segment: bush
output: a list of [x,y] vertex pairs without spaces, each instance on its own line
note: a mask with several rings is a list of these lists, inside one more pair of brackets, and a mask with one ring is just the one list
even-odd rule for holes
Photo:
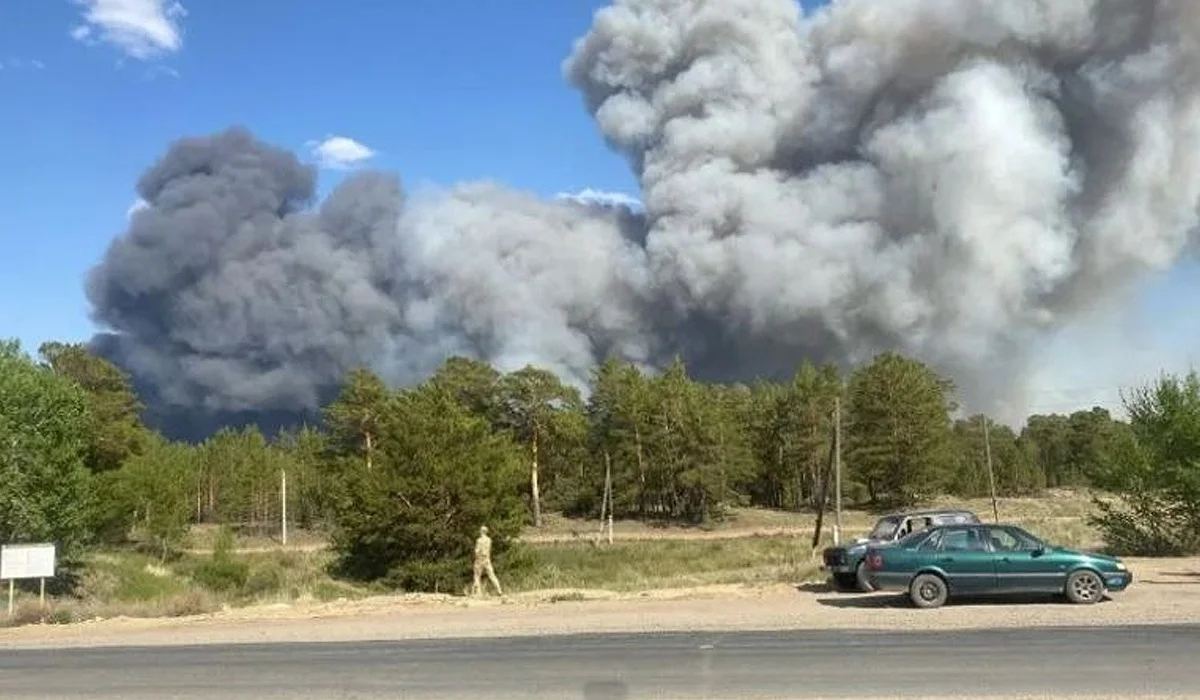
[[1182,512],[1166,499],[1156,497],[1152,494],[1137,494],[1126,498],[1127,506],[1123,507],[1098,499],[1094,499],[1097,512],[1088,518],[1088,523],[1098,528],[1102,533],[1109,550],[1118,555],[1156,557],[1183,556],[1200,551],[1200,531],[1195,530],[1190,513]]
[[166,601],[165,612],[168,617],[182,617],[205,614],[214,610],[217,606],[211,598],[199,591],[191,591]]
[[464,588],[464,582],[471,580],[472,568],[470,564],[460,559],[441,561],[414,561],[399,565],[393,569],[383,581],[384,585],[398,590],[454,594],[460,593]]
[[43,608],[37,601],[24,601],[17,604],[12,615],[4,618],[6,625],[15,627],[41,623],[45,620],[49,613],[49,608]]
[[284,572],[279,568],[268,564],[251,572],[245,582],[243,589],[246,596],[257,597],[278,593],[284,586]]
[[223,528],[218,535],[211,558],[198,564],[192,574],[193,578],[203,586],[213,591],[221,593],[239,590],[245,586],[249,577],[249,566],[233,554],[233,536],[230,530]]
[[1193,371],[1185,378],[1164,376],[1151,386],[1137,390],[1125,402],[1130,418],[1130,434],[1114,442],[1100,460],[1091,476],[1095,485],[1121,497],[1125,506],[1097,501],[1097,511],[1089,521],[1101,530],[1110,548],[1119,553],[1152,556],[1195,554],[1200,551],[1200,375]]

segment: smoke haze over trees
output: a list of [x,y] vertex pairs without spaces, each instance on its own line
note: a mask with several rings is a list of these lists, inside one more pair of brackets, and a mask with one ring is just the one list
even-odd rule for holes
[[1142,272],[1172,266],[1191,242],[1200,198],[1200,61],[1195,54],[1200,8],[1183,0],[842,0],[806,18],[793,0],[622,0],[597,13],[590,31],[571,48],[562,68],[607,143],[626,157],[640,184],[643,210],[536,196],[482,180],[423,195],[407,194],[396,174],[356,173],[317,203],[315,170],[242,128],[176,140],[136,184],[146,206],[135,214],[86,282],[96,320],[107,329],[90,346],[132,374],[152,424],[198,440],[233,422],[278,426],[317,416],[350,368],[367,366],[391,387],[420,383],[454,355],[477,358],[506,373],[533,364],[582,389],[596,365],[611,356],[662,371],[679,355],[698,378],[726,381],[787,378],[802,359],[850,369],[888,350],[918,358],[954,380],[969,411],[990,411],[1002,401],[1025,405],[1022,377],[1042,338],[1087,308],[1110,304]]

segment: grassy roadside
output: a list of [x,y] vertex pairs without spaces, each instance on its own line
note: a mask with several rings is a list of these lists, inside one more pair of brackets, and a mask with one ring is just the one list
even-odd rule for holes
[[[498,573],[507,592],[573,589],[601,589],[620,592],[724,584],[757,584],[808,581],[820,574],[811,544],[813,515],[744,509],[710,528],[657,527],[641,523],[616,523],[614,545],[594,543],[598,523],[551,517],[538,533],[542,539],[530,538],[497,562]],[[76,596],[53,599],[44,611],[38,605],[36,593],[22,593],[15,616],[6,619],[0,608],[0,627],[41,622],[61,624],[100,618],[186,616],[246,605],[351,599],[388,593],[382,589],[334,580],[327,572],[332,557],[315,534],[303,533],[283,548],[266,538],[241,538],[229,555],[215,556],[210,552],[216,539],[209,529],[194,533],[191,550],[164,565],[154,557],[125,550],[92,553]],[[1080,547],[1096,547],[1095,534],[1083,521],[1091,501],[1073,493],[1038,499],[1007,499],[1000,504],[1002,520],[1015,522],[1056,543]],[[847,539],[867,532],[878,514],[848,510],[842,518]],[[937,503],[971,508],[990,521],[991,501]]]
[[[353,599],[388,593],[382,589],[334,580],[326,571],[333,555],[327,552],[259,552],[235,554],[219,565],[209,555],[186,555],[164,565],[151,556],[125,551],[111,551],[92,554],[77,596],[51,599],[45,611],[39,607],[35,593],[23,593],[13,618],[0,618],[0,627],[38,623],[60,624],[117,617],[174,617],[210,613],[227,606]],[[505,591],[514,593],[552,589],[601,589],[621,592],[719,584],[756,584],[805,580],[818,573],[807,549],[793,537],[753,537],[706,541],[671,540],[623,542],[598,547],[589,543],[563,543],[520,546],[496,563]]]

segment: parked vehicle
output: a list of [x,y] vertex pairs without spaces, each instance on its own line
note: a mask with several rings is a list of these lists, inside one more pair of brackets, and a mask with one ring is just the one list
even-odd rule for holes
[[957,524],[936,527],[909,535],[895,542],[869,546],[865,556],[867,575],[872,586],[877,590],[906,592],[918,608],[937,608],[953,596],[1012,594],[1063,594],[1074,604],[1095,604],[1108,593],[1126,590],[1133,580],[1125,564],[1115,557],[1072,550],[1049,544],[1016,525]]
[[868,545],[895,541],[913,532],[938,525],[960,523],[979,523],[979,519],[975,513],[962,509],[931,509],[891,513],[880,518],[867,536],[845,545],[829,547],[823,550],[823,569],[829,572],[835,587],[841,590],[857,590],[867,592],[873,590],[866,574],[864,559]]

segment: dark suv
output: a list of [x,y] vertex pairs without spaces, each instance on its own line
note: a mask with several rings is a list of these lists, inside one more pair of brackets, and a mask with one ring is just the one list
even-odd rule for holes
[[843,545],[829,547],[823,550],[823,569],[829,572],[835,587],[841,590],[856,590],[867,592],[873,590],[865,571],[864,556],[868,545],[894,541],[912,532],[936,525],[979,523],[979,517],[975,513],[964,509],[931,509],[927,510],[901,512],[885,515],[878,520],[868,536]]

